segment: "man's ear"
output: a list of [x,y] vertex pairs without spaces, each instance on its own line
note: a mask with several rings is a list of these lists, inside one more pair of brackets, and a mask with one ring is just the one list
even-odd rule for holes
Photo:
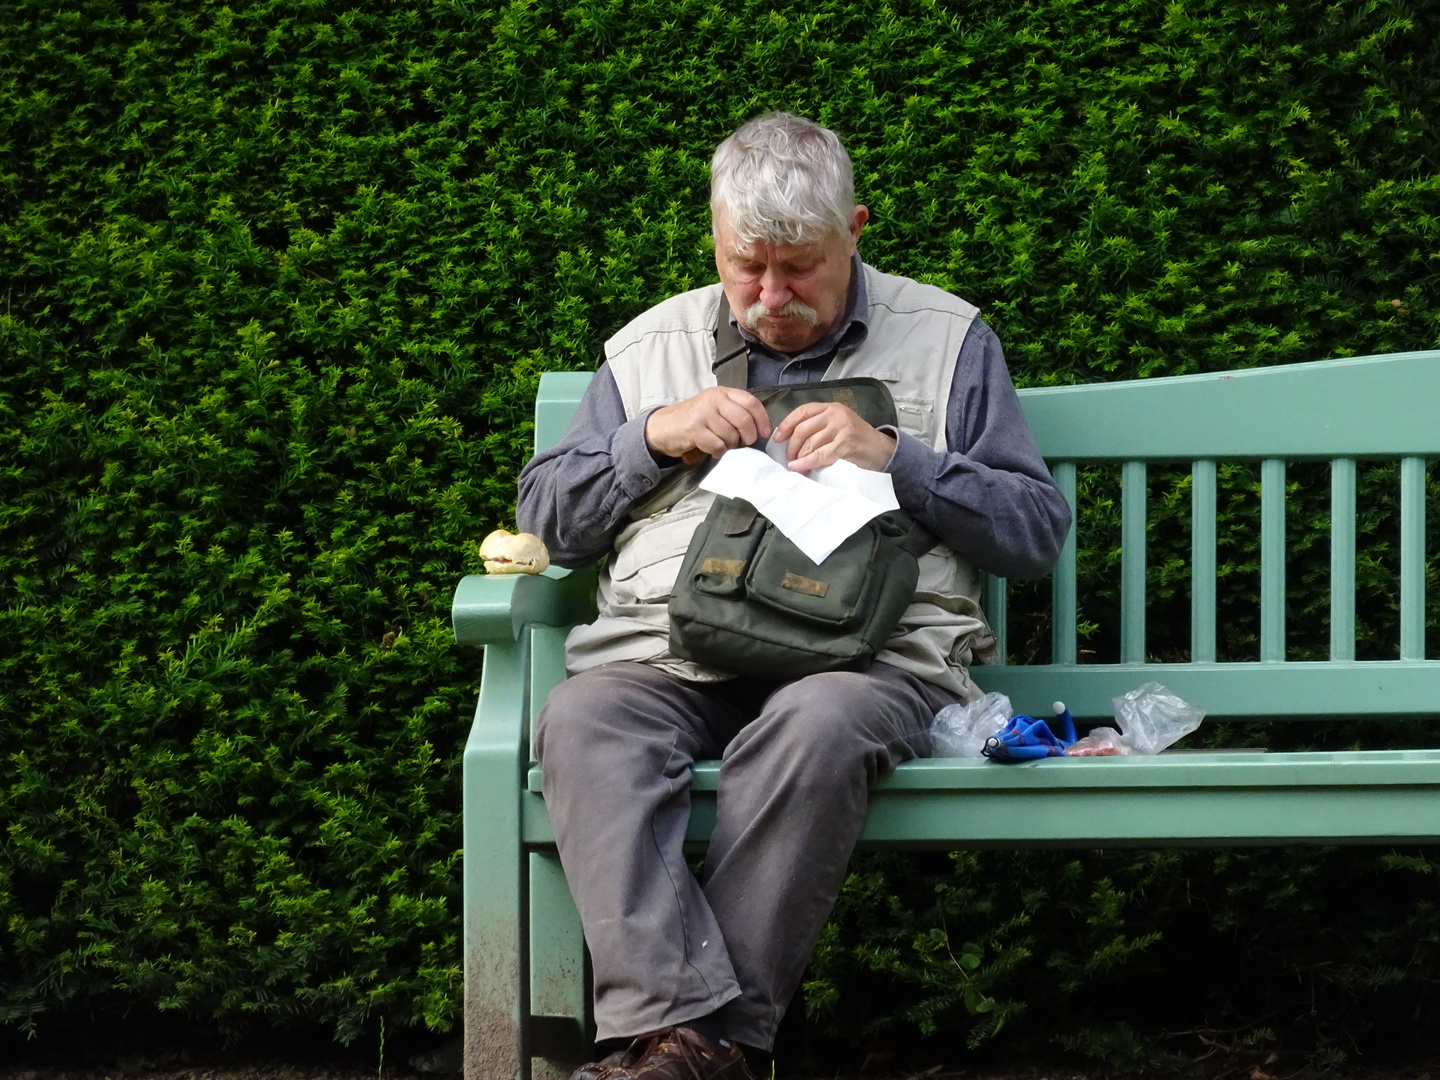
[[858,204],[853,210],[850,225],[850,232],[852,239],[852,244],[857,243],[861,232],[869,217],[868,207]]

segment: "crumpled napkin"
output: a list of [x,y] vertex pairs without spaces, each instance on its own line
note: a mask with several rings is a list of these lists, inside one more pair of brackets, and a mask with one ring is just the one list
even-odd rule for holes
[[717,494],[749,502],[818,566],[842,542],[879,514],[899,508],[890,474],[862,469],[845,460],[811,471],[808,476],[791,471],[762,451],[746,447],[728,450],[698,485]]

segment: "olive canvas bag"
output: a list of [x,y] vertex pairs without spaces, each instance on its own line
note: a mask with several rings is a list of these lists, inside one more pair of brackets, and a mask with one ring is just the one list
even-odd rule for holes
[[[866,669],[884,646],[913,597],[918,577],[918,557],[937,541],[901,509],[882,514],[848,537],[820,565],[813,562],[747,501],[718,496],[690,542],[669,601],[670,650],[674,655],[740,675],[783,681],[825,671]],[[793,409],[812,401],[841,402],[875,427],[898,423],[889,389],[878,379],[856,378],[752,389],[768,413],[773,430]],[[717,375],[722,386],[746,387],[747,349],[729,320],[728,305],[722,295],[717,330]]]

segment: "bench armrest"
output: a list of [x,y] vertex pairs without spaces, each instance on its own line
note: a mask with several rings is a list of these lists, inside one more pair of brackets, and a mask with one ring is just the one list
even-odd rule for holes
[[475,647],[491,642],[514,641],[526,625],[566,626],[592,620],[596,612],[596,574],[593,566],[571,571],[553,567],[540,575],[466,575],[457,586],[452,606],[452,626],[458,644]]

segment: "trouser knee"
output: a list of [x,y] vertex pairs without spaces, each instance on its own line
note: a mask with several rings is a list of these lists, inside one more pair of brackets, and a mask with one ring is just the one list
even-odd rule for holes
[[927,752],[926,710],[919,702],[897,692],[893,682],[856,672],[830,672],[799,679],[777,690],[767,702],[761,716],[738,737],[725,756],[755,755],[784,764],[792,777],[848,775],[862,769],[870,780],[900,761]]

